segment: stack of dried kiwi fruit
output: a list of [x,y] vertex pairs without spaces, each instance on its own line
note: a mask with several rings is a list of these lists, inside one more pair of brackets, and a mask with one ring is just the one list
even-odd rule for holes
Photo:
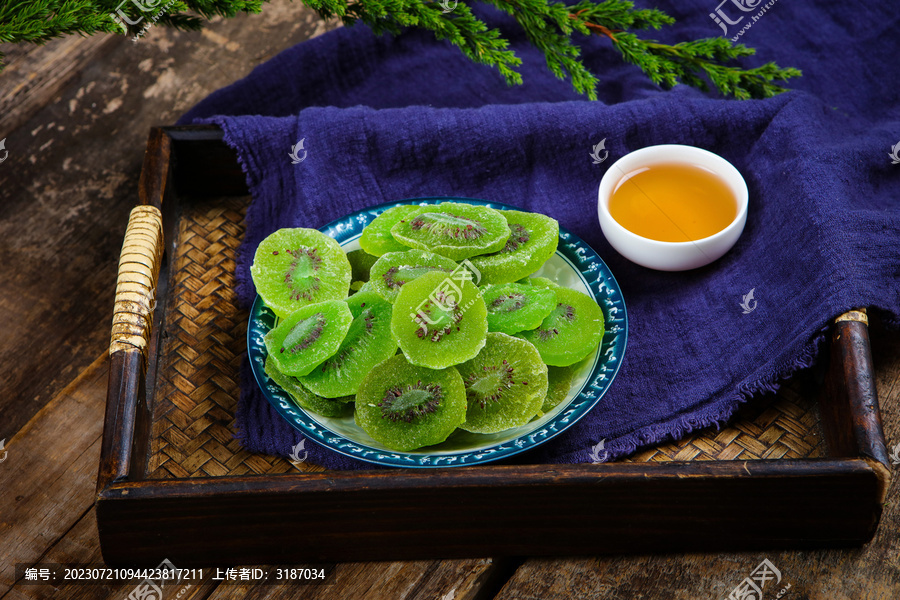
[[268,355],[264,371],[303,408],[327,417],[354,416],[355,422],[375,440],[394,450],[409,451],[443,442],[457,429],[478,433],[494,433],[521,426],[556,406],[567,397],[576,364],[596,350],[603,336],[603,314],[591,297],[544,279],[530,277],[556,252],[559,224],[545,215],[456,203],[429,205],[397,205],[383,212],[363,230],[359,249],[346,254],[335,240],[315,229],[281,229],[268,236],[257,249],[251,271],[258,294],[279,319],[275,327],[264,337]]

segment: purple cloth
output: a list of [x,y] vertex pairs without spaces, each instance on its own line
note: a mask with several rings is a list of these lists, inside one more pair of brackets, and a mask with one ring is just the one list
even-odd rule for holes
[[[655,87],[634,67],[623,63],[604,38],[583,39],[585,62],[602,78],[599,103],[579,99],[565,82],[555,80],[509,19],[487,8],[478,10],[507,32],[523,61],[524,86],[508,88],[495,71],[466,61],[455,48],[416,31],[379,39],[363,26],[337,30],[283,52],[240,81],[211,95],[183,117],[181,122],[214,122],[225,128],[226,142],[238,151],[253,197],[237,268],[240,300],[248,306],[255,295],[248,268],[258,242],[277,227],[318,227],[350,212],[387,201],[424,196],[467,196],[506,203],[550,215],[594,247],[619,280],[629,312],[630,333],[623,367],[606,396],[588,416],[562,435],[523,456],[522,461],[588,463],[591,446],[604,439],[610,458],[726,420],[752,395],[776,389],[780,381],[814,362],[829,324],[837,314],[862,305],[878,308],[893,327],[900,317],[900,169],[887,155],[900,139],[900,104],[897,100],[900,15],[886,3],[822,5],[796,0],[774,4],[740,38],[759,51],[746,65],[772,61],[803,69],[804,77],[790,84],[796,91],[763,101],[728,101],[680,85],[667,93]],[[605,242],[596,219],[598,183],[613,160],[641,147],[664,143],[690,144],[721,154],[741,171],[751,192],[747,228],[733,250],[710,266],[683,273],[654,272],[626,261]],[[286,456],[301,438],[262,398],[245,364],[237,421],[241,442],[248,450]],[[716,0],[693,0],[660,6],[680,21],[658,36],[670,42],[720,35],[710,16]],[[339,469],[368,467],[318,446],[307,448],[312,462]],[[604,137],[610,158],[595,166],[588,153]],[[287,152],[303,138],[308,158],[292,165]],[[758,305],[746,315],[739,303],[752,288]]]

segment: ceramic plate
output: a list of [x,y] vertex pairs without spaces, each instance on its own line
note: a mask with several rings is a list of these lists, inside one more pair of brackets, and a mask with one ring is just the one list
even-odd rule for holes
[[[625,351],[628,331],[626,310],[620,289],[613,275],[597,253],[578,237],[561,227],[557,253],[535,274],[590,295],[601,307],[605,320],[605,332],[599,349],[576,366],[577,370],[567,399],[550,412],[526,425],[495,434],[475,434],[458,430],[441,444],[409,452],[398,452],[386,448],[371,438],[355,424],[352,416],[344,418],[326,418],[298,407],[289,396],[263,372],[267,353],[263,338],[274,325],[275,316],[258,296],[251,310],[248,329],[248,350],[254,375],[264,395],[282,417],[307,437],[336,452],[364,461],[392,467],[440,467],[473,465],[499,460],[533,448],[560,434],[589,412],[602,398],[618,372]],[[442,202],[462,202],[500,209],[516,209],[512,206],[464,198],[420,198],[384,204],[348,215],[320,229],[339,242],[347,252],[360,248],[358,241],[364,227],[385,210],[399,204],[436,204]]]

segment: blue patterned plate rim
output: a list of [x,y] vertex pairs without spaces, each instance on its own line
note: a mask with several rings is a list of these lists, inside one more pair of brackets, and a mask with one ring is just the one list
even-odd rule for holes
[[[377,443],[368,444],[329,429],[325,418],[309,413],[295,404],[286,393],[264,374],[266,351],[262,338],[273,326],[274,316],[258,295],[251,309],[248,327],[248,354],[255,379],[265,397],[283,419],[307,437],[328,449],[358,460],[389,467],[421,468],[476,465],[501,460],[531,449],[557,436],[580,420],[602,399],[619,371],[627,345],[628,323],[625,304],[618,284],[608,267],[592,248],[577,236],[560,226],[560,240],[554,260],[563,261],[580,280],[601,307],[605,321],[605,332],[600,346],[582,382],[573,384],[579,388],[571,398],[540,419],[511,431],[524,430],[522,434],[510,439],[480,447],[447,452],[439,451],[440,445],[413,452],[400,452],[377,447]],[[465,197],[421,197],[386,203],[361,210],[325,225],[319,229],[345,246],[358,240],[363,228],[380,213],[396,205],[409,204],[425,205],[446,202],[461,202],[501,209],[522,210],[514,206]]]

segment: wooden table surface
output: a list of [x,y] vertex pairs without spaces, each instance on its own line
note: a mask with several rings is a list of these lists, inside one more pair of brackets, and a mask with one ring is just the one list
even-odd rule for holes
[[[154,26],[138,44],[118,36],[70,37],[40,47],[0,45],[9,65],[0,76],[0,139],[6,138],[7,160],[0,165],[0,436],[7,452],[0,455],[0,600],[27,598],[126,598],[135,585],[30,585],[15,578],[14,565],[100,562],[94,499],[106,388],[108,343],[117,261],[129,210],[135,203],[138,177],[147,134],[152,125],[173,123],[182,113],[211,92],[238,79],[282,49],[336,27],[300,5],[276,0],[259,15],[216,20],[202,32],[183,33]],[[766,557],[781,571],[787,599],[871,600],[900,598],[900,510],[897,500],[897,466],[876,538],[863,548],[821,551],[622,556],[597,539],[598,557],[557,558],[485,557],[464,560],[338,564],[331,585],[225,586],[209,579],[185,590],[167,590],[166,598],[196,598],[475,599],[724,599]],[[877,384],[888,447],[900,442],[900,339],[875,323],[872,328]],[[767,587],[765,599],[776,597]]]

